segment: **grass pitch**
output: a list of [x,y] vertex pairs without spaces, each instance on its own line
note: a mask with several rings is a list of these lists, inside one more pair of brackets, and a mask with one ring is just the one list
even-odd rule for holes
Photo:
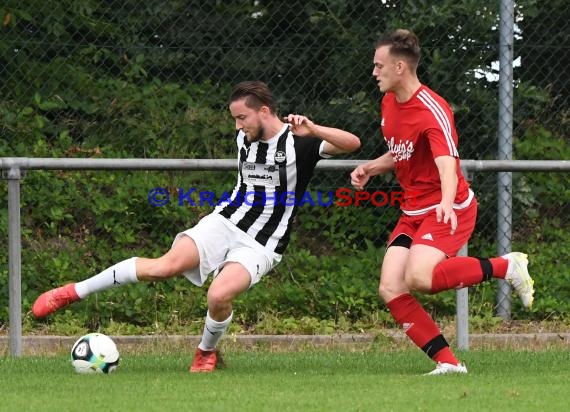
[[124,354],[116,372],[109,375],[79,375],[74,372],[67,355],[40,357],[0,358],[1,411],[280,411],[504,411],[568,411],[570,388],[570,353],[562,350],[532,352],[528,351],[472,351],[459,354],[469,369],[468,375],[421,376],[433,368],[433,364],[417,349],[391,352],[367,351],[362,352],[311,350],[302,352],[286,353],[229,351],[225,355],[227,367],[212,374],[191,374],[187,372],[191,359],[191,354]]

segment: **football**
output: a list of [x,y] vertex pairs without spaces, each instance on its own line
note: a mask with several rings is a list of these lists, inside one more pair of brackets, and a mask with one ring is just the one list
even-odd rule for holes
[[120,356],[116,344],[109,336],[99,333],[90,333],[79,338],[74,344],[71,350],[71,362],[74,368],[77,373],[102,373],[107,374],[113,372],[118,366]]

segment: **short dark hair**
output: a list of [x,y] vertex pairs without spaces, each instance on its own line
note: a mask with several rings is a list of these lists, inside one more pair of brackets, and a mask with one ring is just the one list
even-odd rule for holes
[[413,69],[417,68],[421,55],[421,50],[418,37],[410,30],[406,29],[398,29],[394,31],[383,35],[376,41],[375,48],[376,49],[383,46],[389,46],[389,51],[391,55],[406,59]]
[[235,86],[230,96],[230,103],[241,99],[245,99],[245,103],[247,107],[258,110],[263,106],[267,106],[272,113],[276,114],[277,108],[276,100],[268,85],[261,81],[243,81]]

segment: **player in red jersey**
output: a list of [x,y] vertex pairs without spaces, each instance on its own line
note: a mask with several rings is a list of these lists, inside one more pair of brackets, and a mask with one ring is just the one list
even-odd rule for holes
[[394,170],[397,178],[405,193],[401,208],[403,213],[389,238],[381,270],[379,293],[396,321],[412,341],[438,364],[430,375],[467,372],[466,367],[456,358],[435,322],[410,292],[435,293],[445,290],[470,286],[494,278],[506,279],[518,293],[525,307],[531,307],[533,300],[533,282],[527,271],[528,260],[524,253],[513,252],[501,257],[485,259],[455,256],[460,248],[467,243],[474,229],[477,211],[477,200],[461,172],[458,150],[458,137],[451,108],[444,99],[419,81],[416,71],[421,53],[418,38],[409,30],[399,29],[381,37],[376,44],[373,74],[381,92],[385,93],[381,105],[381,129],[389,150],[386,154],[357,167],[351,174],[352,185],[361,191],[372,176]]

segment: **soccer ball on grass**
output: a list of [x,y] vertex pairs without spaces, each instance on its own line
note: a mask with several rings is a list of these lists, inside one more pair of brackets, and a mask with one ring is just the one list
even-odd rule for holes
[[108,373],[112,372],[118,367],[119,361],[119,353],[115,343],[111,338],[106,335],[99,333],[90,333],[78,339],[74,344],[71,350],[71,362],[76,372],[81,373]]

